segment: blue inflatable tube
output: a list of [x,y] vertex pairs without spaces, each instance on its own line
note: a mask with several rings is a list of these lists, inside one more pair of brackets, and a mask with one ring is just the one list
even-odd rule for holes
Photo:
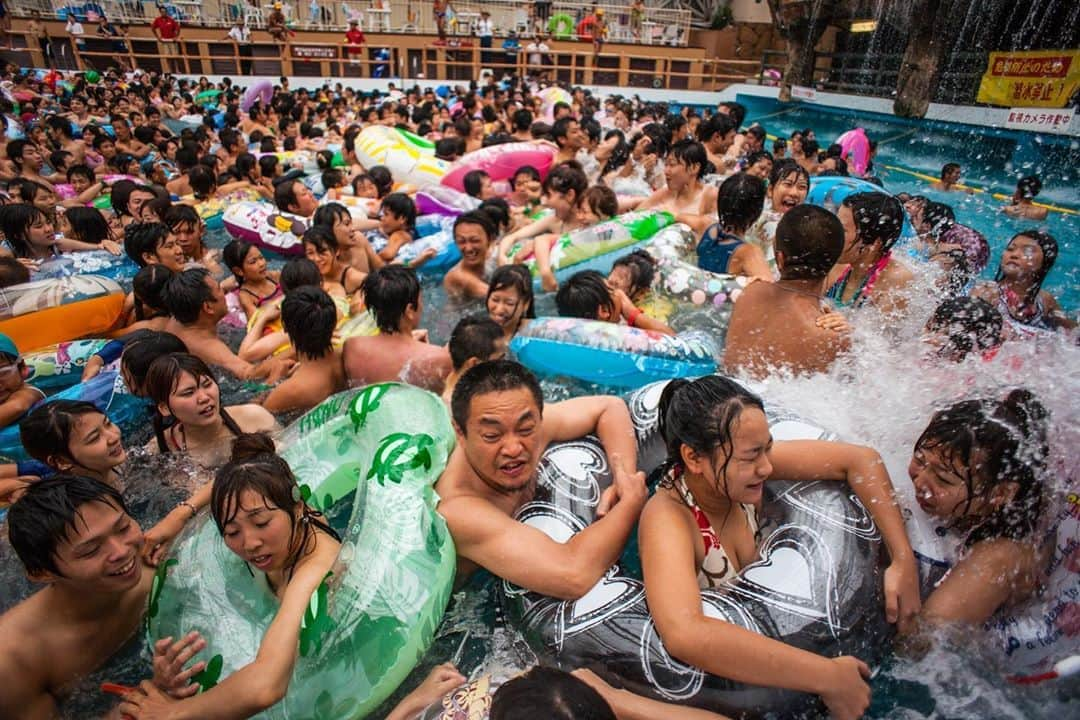
[[672,336],[603,321],[556,317],[532,319],[510,343],[510,350],[518,361],[540,375],[569,377],[610,387],[636,388],[661,379],[698,376],[716,372],[718,349],[709,334],[693,332]]
[[[816,205],[837,213],[844,199],[850,195],[862,192],[874,192],[890,194],[882,187],[868,181],[853,177],[833,176],[811,178],[809,191],[805,203]],[[907,242],[916,240],[917,234],[905,212],[903,225],[899,242]]]
[[[435,256],[416,268],[417,273],[422,277],[440,278],[462,259],[453,237],[453,225],[456,218],[437,215],[425,215],[417,218],[415,228],[416,240],[402,247],[395,258],[408,265],[430,247],[436,251]],[[386,240],[382,233],[376,230],[368,234],[368,238],[377,253],[385,246]]]
[[56,279],[78,275],[91,275],[103,276],[122,283],[129,283],[140,268],[126,255],[115,256],[104,250],[67,253],[43,262],[33,273],[33,280]]
[[[117,371],[105,371],[86,382],[70,387],[43,401],[38,405],[59,399],[90,401],[105,414],[125,433],[132,431],[147,421],[151,401],[133,395],[128,392]],[[29,459],[21,443],[18,423],[0,430],[0,455],[12,461],[17,461]]]

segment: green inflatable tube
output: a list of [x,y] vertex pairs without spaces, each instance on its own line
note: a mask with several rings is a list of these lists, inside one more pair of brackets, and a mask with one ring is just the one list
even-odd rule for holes
[[333,154],[331,161],[331,167],[346,167],[346,162],[341,151],[339,150]]
[[195,97],[195,101],[198,103],[203,103],[207,101],[214,100],[221,95],[222,91],[218,89],[209,89],[198,93]]
[[[558,277],[574,266],[629,247],[652,237],[675,221],[673,215],[665,211],[634,211],[597,224],[562,235],[551,248],[550,259],[551,267]],[[539,270],[533,257],[524,261],[534,276],[539,277]]]
[[557,39],[564,40],[572,39],[575,31],[575,24],[573,18],[569,15],[562,13],[553,15],[549,20],[547,27],[549,33],[553,34]]
[[[298,660],[285,698],[257,718],[362,718],[375,709],[399,686],[429,646],[451,595],[456,556],[444,519],[436,513],[434,487],[454,446],[454,436],[445,404],[431,393],[407,385],[381,384],[332,396],[286,429],[279,443],[310,505],[322,511],[340,511],[355,489],[355,499],[333,572],[313,596],[302,625]],[[200,655],[209,665],[196,679],[205,690],[253,660],[278,606],[262,578],[253,578],[245,564],[225,546],[212,519],[203,512],[178,539],[171,558],[160,565],[150,595],[147,622],[149,642],[199,629],[209,646]]]

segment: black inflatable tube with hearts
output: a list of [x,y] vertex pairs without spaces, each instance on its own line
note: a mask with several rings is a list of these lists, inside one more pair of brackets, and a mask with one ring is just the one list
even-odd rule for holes
[[[724,620],[826,657],[853,655],[873,665],[886,650],[892,632],[884,617],[882,592],[885,552],[881,538],[868,512],[845,484],[832,482],[795,483],[769,482],[760,520],[763,540],[758,561],[748,566],[722,591],[702,591],[703,611],[710,617]],[[587,667],[631,691],[665,701],[699,707],[735,716],[752,717],[772,714],[784,717],[823,707],[815,696],[776,688],[741,684],[702,672],[669,656],[647,611],[643,583],[616,564],[590,592],[577,601],[561,601],[503,583],[507,613],[537,653],[567,669]],[[589,437],[549,447],[538,469],[538,498],[520,509],[516,517],[563,542],[593,521],[600,493],[610,482],[607,460],[597,439]],[[638,390],[627,399],[639,438],[639,468],[656,468],[664,454],[656,429],[656,406],[665,381]],[[769,424],[777,439],[828,439],[828,433],[792,415],[768,409]]]

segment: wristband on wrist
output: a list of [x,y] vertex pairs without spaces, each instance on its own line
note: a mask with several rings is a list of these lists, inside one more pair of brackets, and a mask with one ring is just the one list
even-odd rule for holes
[[628,315],[627,320],[628,325],[632,327],[636,327],[636,323],[642,312],[639,308],[634,307]]
[[191,518],[194,518],[197,514],[197,508],[191,503],[187,501],[181,501],[177,506],[177,508],[184,507],[191,511]]

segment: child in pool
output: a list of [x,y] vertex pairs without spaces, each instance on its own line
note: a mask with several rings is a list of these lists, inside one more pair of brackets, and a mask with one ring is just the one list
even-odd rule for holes
[[268,270],[266,260],[259,248],[243,240],[233,240],[225,246],[222,255],[223,261],[237,279],[240,304],[247,318],[251,319],[257,309],[265,304],[278,298],[282,293],[277,272]]
[[[765,196],[765,186],[761,179],[744,173],[738,173],[727,178],[720,186],[716,201],[718,221],[705,230],[697,248],[699,267],[713,273],[750,276],[770,283],[773,279],[773,274],[760,247],[742,240],[761,213]],[[679,216],[680,221],[688,221],[695,230],[701,226],[696,218],[686,218]]]
[[315,406],[329,396],[346,388],[346,381],[340,348],[335,350],[333,336],[338,320],[338,308],[328,294],[319,287],[306,286],[295,289],[286,294],[281,304],[282,323],[299,361],[298,368],[290,377],[274,388],[261,404],[270,413],[281,413],[299,410],[305,411]]
[[535,316],[533,287],[531,273],[524,264],[502,265],[493,272],[489,285],[486,301],[486,308],[489,315],[502,329],[507,342]]
[[1013,337],[1029,337],[1039,330],[1075,329],[1076,325],[1061,308],[1056,299],[1041,287],[1058,257],[1058,245],[1054,237],[1044,231],[1030,230],[1017,233],[1004,250],[994,282],[986,283],[975,288],[971,294],[996,306],[1008,324],[1009,335]]
[[819,695],[834,718],[859,718],[870,703],[869,668],[855,657],[825,658],[704,615],[699,590],[714,588],[757,559],[757,520],[765,482],[774,477],[797,481],[845,481],[869,510],[888,547],[891,563],[885,573],[886,618],[905,627],[919,609],[917,569],[890,480],[879,454],[868,448],[826,441],[773,441],[761,400],[732,381],[717,375],[692,381],[674,380],[665,388],[659,405],[660,427],[669,452],[659,489],[646,505],[640,518],[639,537],[646,596],[659,636],[674,659],[736,682],[785,688]]
[[218,264],[218,252],[207,247],[205,240],[206,225],[193,206],[180,204],[168,208],[163,220],[179,243],[187,260],[198,263],[209,270],[216,278],[224,275],[224,269]]
[[[335,231],[324,225],[314,225],[304,232],[302,240],[306,258],[317,266],[324,281],[328,283],[335,283],[343,288],[346,297],[350,298],[350,314],[361,312],[364,306],[364,296],[361,289],[367,275],[349,264],[345,250],[338,244]],[[329,294],[334,294],[333,289],[328,289]]]
[[935,414],[915,444],[908,470],[921,509],[944,527],[956,542],[948,572],[934,587],[925,600],[916,626],[955,624],[979,626],[1002,607],[1023,601],[1037,589],[1045,561],[1036,529],[1043,507],[1045,463],[1049,452],[1046,442],[1047,411],[1029,391],[1012,390],[1004,400],[965,400]]
[[1042,180],[1037,176],[1027,176],[1018,181],[1016,189],[1011,199],[1010,204],[1002,208],[1002,212],[1013,217],[1022,218],[1039,221],[1045,220],[1048,214],[1047,208],[1034,205],[1034,199],[1040,192],[1042,188]]
[[644,250],[639,249],[615,260],[612,269],[608,274],[607,281],[612,288],[622,291],[633,303],[637,304],[643,301],[650,290],[656,273],[656,260]]
[[934,361],[941,359],[959,363],[973,353],[978,353],[985,359],[990,359],[995,355],[1003,340],[1003,320],[1000,313],[994,306],[979,298],[964,296],[947,298],[934,311],[925,327],[924,340],[928,347],[926,358]]
[[[161,717],[170,713],[191,717],[248,717],[269,708],[285,697],[299,652],[299,635],[310,600],[338,558],[340,539],[322,516],[297,497],[295,476],[287,463],[275,453],[274,443],[266,434],[244,434],[233,443],[231,461],[217,472],[210,500],[210,512],[227,547],[259,572],[252,582],[264,582],[280,604],[254,660],[208,690],[177,701],[165,695],[152,683],[144,682],[138,691],[127,694],[117,710],[137,720]],[[419,710],[465,679],[441,665],[433,671],[433,677],[400,702],[404,707]],[[190,681],[164,673],[158,684],[168,687],[184,687]],[[177,673],[183,669],[183,663],[172,664]]]
[[869,301],[885,314],[902,313],[907,307],[906,291],[915,277],[909,268],[892,255],[892,249],[900,237],[904,218],[904,209],[896,198],[881,192],[860,192],[846,196],[836,214],[844,226],[845,240],[843,253],[827,279],[827,296],[840,306],[858,307]]
[[536,209],[542,202],[542,185],[539,171],[533,166],[523,166],[516,170],[511,181],[512,191],[508,199],[514,209],[518,211],[516,221],[523,221],[528,214]]
[[102,482],[117,490],[122,490],[121,476],[117,470],[127,459],[120,430],[100,409],[87,401],[60,400],[48,401],[31,411],[20,424],[20,439],[27,454],[56,471],[92,478]]
[[174,273],[164,265],[155,263],[147,265],[138,271],[132,281],[131,310],[127,317],[129,321],[125,327],[116,330],[112,333],[112,337],[122,337],[141,330],[163,331],[169,319],[163,296],[164,288]]
[[331,202],[319,206],[312,218],[312,225],[322,225],[331,229],[340,248],[347,249],[348,263],[365,275],[373,269],[384,266],[386,262],[374,250],[364,233],[365,229],[375,229],[380,223],[376,220],[356,220],[344,204]]
[[598,320],[619,324],[625,321],[627,325],[667,335],[675,335],[674,331],[667,325],[661,321],[648,316],[635,306],[622,290],[612,287],[603,275],[593,270],[585,270],[574,274],[559,289],[556,295],[556,305],[561,316]]
[[0,334],[0,429],[17,423],[33,406],[45,398],[44,392],[25,382],[29,372],[14,342],[7,335]]
[[487,212],[482,209],[461,214],[454,222],[453,229],[454,242],[461,254],[461,260],[449,270],[443,280],[443,287],[452,299],[467,300],[484,298],[488,292],[487,274],[490,251],[496,235],[495,225]]
[[124,230],[124,249],[129,258],[140,267],[159,263],[174,273],[183,272],[187,263],[183,247],[167,225],[160,223],[131,223]]
[[770,269],[776,272],[776,267],[774,243],[777,224],[785,213],[804,202],[809,191],[809,176],[804,168],[793,160],[785,159],[776,162],[770,174],[766,201],[762,213],[746,233],[744,240],[760,248]]
[[392,193],[383,198],[381,213],[380,230],[387,240],[386,246],[378,252],[379,256],[385,261],[393,261],[401,247],[413,241],[417,211],[415,203],[409,196],[403,193]]

